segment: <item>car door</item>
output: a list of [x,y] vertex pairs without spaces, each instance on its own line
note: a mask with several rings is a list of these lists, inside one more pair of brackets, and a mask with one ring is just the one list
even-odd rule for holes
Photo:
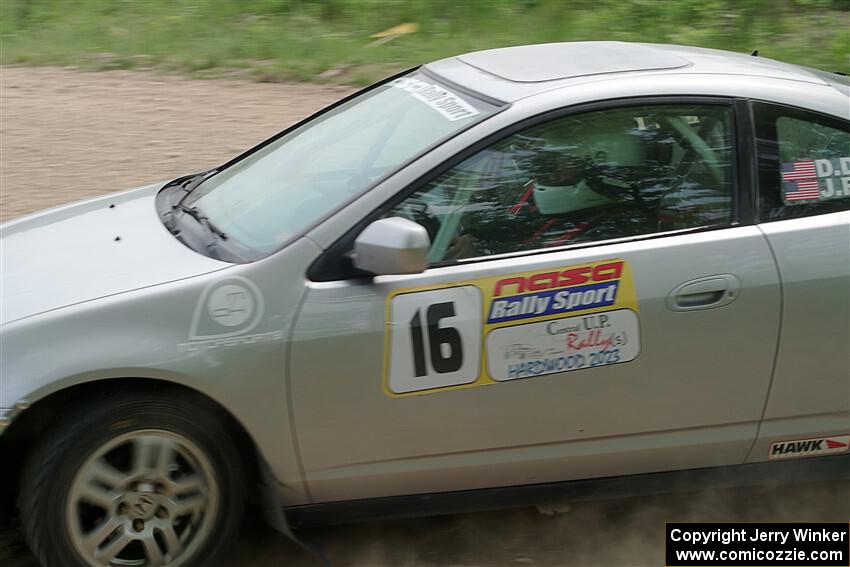
[[758,142],[761,228],[766,235],[777,260],[782,282],[784,308],[775,374],[758,441],[749,457],[751,461],[776,460],[810,456],[846,454],[850,451],[850,114],[844,120],[786,106],[759,103],[754,105]]
[[304,474],[314,502],[513,485],[741,463],[754,440],[768,390],[776,346],[780,308],[777,270],[763,233],[747,220],[746,164],[735,161],[735,106],[726,100],[651,100],[557,113],[508,130],[498,141],[474,148],[408,189],[372,216],[402,216],[426,226],[431,238],[430,267],[421,274],[350,278],[314,270],[293,336],[290,375],[294,422]]

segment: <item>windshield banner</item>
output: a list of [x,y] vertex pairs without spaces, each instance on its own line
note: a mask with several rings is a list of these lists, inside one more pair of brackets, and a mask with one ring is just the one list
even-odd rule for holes
[[462,98],[439,86],[418,79],[407,77],[402,77],[390,82],[390,85],[408,92],[415,98],[423,102],[449,121],[454,121],[478,115],[480,113]]

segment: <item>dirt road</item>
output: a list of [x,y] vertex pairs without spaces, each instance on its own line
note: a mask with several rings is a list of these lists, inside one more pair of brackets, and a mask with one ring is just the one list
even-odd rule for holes
[[[706,491],[683,494],[575,503],[566,512],[553,516],[541,515],[533,508],[383,522],[306,530],[302,535],[311,542],[320,544],[335,567],[517,567],[530,566],[553,567],[656,567],[664,565],[664,522],[810,522],[821,521],[846,522],[850,517],[850,482]],[[321,563],[255,519],[246,523],[243,534],[224,567],[322,567]],[[13,527],[0,530],[0,565],[7,567],[38,567],[29,555],[22,537]]]
[[83,198],[176,177],[218,165],[350,92],[349,88],[218,80],[190,81],[167,75],[122,71],[83,73],[60,69],[3,67],[0,81],[0,220]]
[[[173,77],[135,72],[79,73],[71,70],[12,68],[0,68],[0,218],[7,219],[54,205],[201,170],[222,162],[348,92],[346,88],[230,81],[188,81]],[[462,566],[466,567],[539,565],[552,566],[656,566],[664,564],[664,521],[847,521],[850,516],[850,482],[791,487],[726,490],[573,504],[569,512],[551,517],[525,509],[309,530],[306,537],[323,545],[336,566],[359,567]],[[257,521],[247,523],[245,532],[228,564],[233,567],[312,566],[320,563]],[[34,566],[15,527],[0,530],[0,565]]]

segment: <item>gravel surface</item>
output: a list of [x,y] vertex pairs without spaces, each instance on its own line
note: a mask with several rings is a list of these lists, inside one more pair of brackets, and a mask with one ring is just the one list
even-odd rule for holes
[[[557,515],[544,515],[531,508],[392,521],[305,530],[302,537],[322,546],[335,567],[520,567],[528,565],[546,567],[656,567],[664,565],[664,522],[847,522],[850,517],[850,482],[833,482],[804,485],[706,491],[635,498],[576,503],[570,506],[561,505]],[[248,518],[241,537],[224,567],[323,567],[320,562],[254,518]],[[29,555],[20,532],[14,526],[0,529],[0,565],[7,567],[38,567]]]
[[66,69],[1,67],[0,76],[0,221],[71,201],[193,173],[218,165],[351,92],[351,88],[292,84],[257,83],[222,80],[189,81],[178,77],[142,72],[114,71],[98,73],[84,73]]
[[[50,206],[194,172],[217,165],[351,91],[347,88],[216,80],[194,81],[143,72],[82,73],[70,69],[0,67],[0,219],[6,220]],[[553,516],[523,509],[307,530],[305,537],[322,545],[337,567],[440,566],[656,566],[664,564],[664,522],[673,521],[844,521],[850,520],[850,482],[778,487],[765,487],[578,503]],[[251,518],[227,566],[263,567],[321,565],[301,549]],[[34,567],[16,524],[0,529],[0,566]]]

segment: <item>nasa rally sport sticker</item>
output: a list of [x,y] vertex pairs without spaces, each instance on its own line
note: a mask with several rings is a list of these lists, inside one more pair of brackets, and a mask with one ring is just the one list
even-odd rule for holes
[[628,362],[635,359],[640,351],[638,304],[628,263],[621,259],[599,261],[419,288],[394,290],[387,298],[384,373],[384,391],[392,397],[479,386]]
[[781,173],[783,190],[782,194],[785,205],[802,204],[807,204],[839,198],[850,197],[850,157],[842,157],[835,159],[806,159],[781,164]]
[[775,442],[770,445],[768,459],[778,459],[825,455],[839,453],[846,453],[850,448],[850,435],[840,435],[836,436],[787,441]]

